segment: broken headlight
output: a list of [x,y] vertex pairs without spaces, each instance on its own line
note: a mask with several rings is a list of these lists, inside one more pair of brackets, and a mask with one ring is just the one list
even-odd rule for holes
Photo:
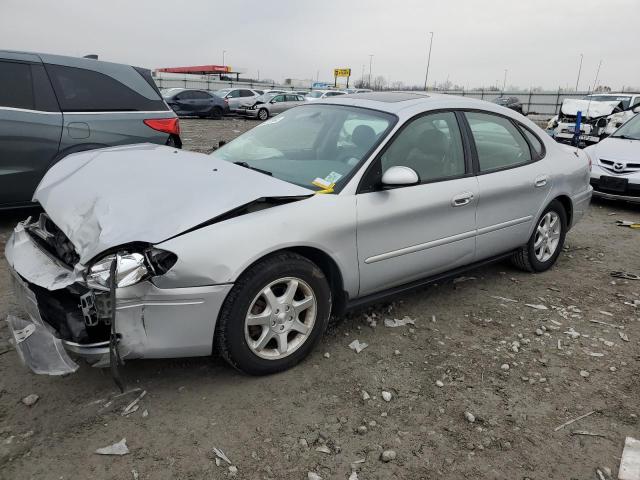
[[[151,248],[142,253],[121,253],[111,254],[103,257],[91,265],[87,271],[85,279],[89,287],[105,290],[109,290],[112,280],[118,288],[130,286],[150,277],[166,273],[177,261],[177,256],[170,252]],[[114,261],[116,262],[115,279],[111,278],[111,267]]]

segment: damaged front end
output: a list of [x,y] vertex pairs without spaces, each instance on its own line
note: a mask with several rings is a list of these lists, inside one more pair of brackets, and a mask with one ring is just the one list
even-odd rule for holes
[[553,137],[558,141],[566,143],[571,143],[575,136],[579,112],[581,117],[580,124],[579,141],[581,145],[588,145],[597,143],[608,134],[607,129],[612,114],[620,112],[622,108],[619,102],[610,102],[569,99],[565,99],[562,103],[558,117],[550,122],[549,129],[553,130]]
[[[113,365],[113,358],[130,358],[143,355],[146,335],[139,315],[138,321],[130,319],[124,327],[126,338],[118,331],[117,319],[126,318],[127,314],[116,316],[116,309],[131,307],[131,302],[141,301],[150,286],[144,287],[139,284],[154,276],[161,275],[171,268],[177,259],[176,254],[141,245],[133,245],[127,248],[118,248],[118,252],[108,252],[85,268],[79,261],[79,257],[66,235],[43,213],[36,221],[28,219],[18,224],[7,244],[5,254],[8,261],[16,297],[28,319],[9,316],[8,320],[20,358],[33,371],[40,374],[61,375],[74,372],[79,367],[69,356],[67,352],[75,353],[100,366]],[[119,294],[116,300],[116,288]]]

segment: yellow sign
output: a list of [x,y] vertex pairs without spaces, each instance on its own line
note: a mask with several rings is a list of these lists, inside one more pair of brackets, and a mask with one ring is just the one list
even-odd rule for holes
[[337,68],[335,69],[334,70],[334,77],[350,77],[351,73],[351,69],[349,68]]

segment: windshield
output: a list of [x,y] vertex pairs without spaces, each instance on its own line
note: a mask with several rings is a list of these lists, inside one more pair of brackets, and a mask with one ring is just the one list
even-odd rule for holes
[[222,89],[214,92],[214,94],[220,97],[224,97],[232,90],[230,89]]
[[635,140],[640,140],[640,115],[636,115],[620,127],[611,137],[622,137]]
[[319,98],[322,96],[324,92],[316,91],[311,91],[313,92],[309,92],[306,96],[313,98]]
[[216,158],[267,172],[279,179],[315,190],[343,182],[353,170],[357,168],[367,155],[384,137],[397,118],[390,114],[360,108],[335,105],[306,105],[291,109],[259,125],[210,154]]
[[622,108],[625,109],[629,108],[631,97],[629,96],[605,95],[592,95],[582,98],[585,100],[589,100],[599,102],[612,102],[616,101],[618,102],[622,102]]

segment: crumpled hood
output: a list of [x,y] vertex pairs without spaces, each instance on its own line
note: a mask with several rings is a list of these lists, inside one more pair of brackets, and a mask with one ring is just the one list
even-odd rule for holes
[[577,111],[582,111],[582,118],[593,118],[610,115],[620,103],[619,101],[593,101],[581,99],[565,99],[562,104],[561,109],[562,113],[566,115],[577,115]]
[[68,156],[49,170],[36,190],[33,198],[40,203],[53,222],[63,231],[74,245],[83,264],[106,249],[135,241],[153,243],[158,243],[236,208],[261,198],[301,196],[312,195],[312,191],[207,155],[157,145],[141,144],[82,152]]

